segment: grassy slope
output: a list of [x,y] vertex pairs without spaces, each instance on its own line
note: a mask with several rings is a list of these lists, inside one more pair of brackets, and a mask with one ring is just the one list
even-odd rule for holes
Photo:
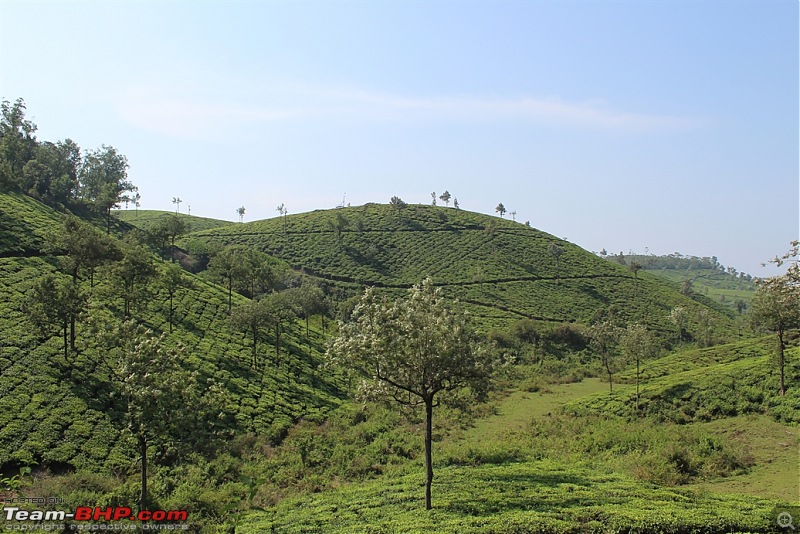
[[[641,412],[647,415],[674,422],[704,421],[753,413],[767,413],[779,420],[797,423],[800,412],[800,391],[790,386],[785,398],[778,395],[778,374],[774,363],[773,340],[767,337],[704,349],[678,352],[644,365],[643,375],[646,379],[641,388]],[[605,413],[630,416],[635,412],[635,388],[630,384],[634,379],[634,373],[629,371],[617,377],[630,385],[616,387],[613,395],[598,393],[568,404],[567,408],[576,414]],[[800,347],[787,350],[786,384],[800,384]]]
[[[2,251],[6,257],[0,258],[0,464],[37,462],[51,465],[94,469],[129,463],[133,453],[120,439],[121,422],[115,419],[109,393],[108,378],[91,343],[91,335],[83,325],[78,324],[76,368],[69,377],[59,335],[41,342],[21,310],[25,292],[37,278],[58,268],[56,258],[16,256],[24,251],[37,253],[43,237],[57,226],[62,215],[29,198],[2,194],[0,198],[0,214],[15,221],[14,226],[3,226]],[[316,371],[325,342],[317,323],[308,341],[300,336],[306,332],[299,324],[286,336],[280,363],[275,365],[274,349],[269,342],[261,344],[262,366],[252,370],[249,340],[242,334],[230,332],[227,313],[227,291],[187,273],[196,286],[192,291],[179,290],[175,303],[176,330],[167,337],[167,344],[182,343],[186,348],[187,366],[198,371],[203,380],[221,383],[237,400],[227,408],[235,414],[239,431],[257,431],[263,434],[279,434],[300,417],[320,418],[322,413],[338,403],[336,389],[327,378]],[[166,292],[154,284],[146,309],[140,314],[144,324],[158,332],[167,331],[168,303]],[[93,294],[114,294],[115,288],[110,287],[100,274]],[[244,298],[234,294],[235,302],[244,302]],[[111,297],[111,305],[118,306],[117,297]]]
[[[638,480],[618,467],[620,460],[614,454],[604,461],[577,451],[563,453],[537,449],[527,442],[531,426],[535,420],[545,420],[563,404],[605,390],[605,384],[593,378],[577,383],[550,386],[537,393],[514,391],[497,402],[493,415],[482,419],[456,439],[435,444],[434,509],[430,512],[420,511],[422,498],[422,467],[418,460],[374,480],[343,486],[326,492],[288,499],[264,512],[249,513],[240,528],[245,532],[316,532],[560,532],[771,532],[771,512],[778,503],[794,502],[797,494],[796,463],[798,448],[798,431],[761,417],[738,418],[688,425],[716,435],[731,437],[755,452],[756,465],[747,473],[675,487],[660,487]],[[569,451],[573,444],[555,444],[550,449]],[[604,428],[597,427],[600,441],[605,438]]]
[[[673,306],[684,306],[693,318],[712,301],[698,302],[685,297],[650,273],[640,272],[637,281],[627,269],[603,260],[574,245],[519,223],[475,213],[432,206],[410,206],[398,211],[387,205],[368,204],[358,207],[320,211],[196,232],[191,236],[219,242],[247,244],[283,259],[296,268],[330,281],[363,285],[376,285],[395,290],[408,287],[429,276],[438,284],[446,287],[449,294],[466,302],[485,327],[502,326],[524,317],[550,322],[589,322],[598,309],[615,305],[624,318],[639,320],[664,333],[673,329],[666,317]],[[733,330],[731,317],[719,306],[712,311],[720,336],[730,335]],[[341,245],[331,224],[339,216],[345,216],[349,224],[342,234]],[[555,243],[564,249],[558,268],[547,247]]]

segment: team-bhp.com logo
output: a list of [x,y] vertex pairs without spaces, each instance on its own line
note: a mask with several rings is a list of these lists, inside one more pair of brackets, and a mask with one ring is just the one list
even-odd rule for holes
[[[147,530],[172,530],[189,528],[184,524],[175,524],[188,520],[188,512],[184,510],[142,510],[135,513],[130,507],[77,507],[74,512],[68,512],[64,510],[28,510],[6,505],[3,509],[3,515],[6,522],[5,530],[50,530],[41,528],[46,524],[41,522],[61,522],[69,520],[77,522],[88,522],[84,524],[73,524],[68,527],[72,530],[94,530],[88,523],[94,522],[91,526],[95,526],[96,522],[105,521],[123,522],[128,521],[137,521],[141,523],[135,526],[130,523],[131,527]],[[125,530],[124,524],[118,524],[122,528],[104,528],[101,530]],[[36,524],[24,523],[26,522],[36,522]],[[151,521],[156,523],[147,523]],[[106,527],[111,525],[102,525]]]

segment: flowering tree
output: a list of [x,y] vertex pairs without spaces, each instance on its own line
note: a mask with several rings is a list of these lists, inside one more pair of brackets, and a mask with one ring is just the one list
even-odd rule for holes
[[405,405],[423,405],[425,410],[425,453],[426,475],[425,508],[431,509],[432,459],[432,426],[433,408],[438,405],[443,393],[468,387],[474,391],[476,400],[482,398],[487,390],[492,364],[490,357],[479,345],[467,315],[448,306],[439,289],[435,288],[431,280],[426,278],[421,285],[415,285],[409,292],[408,298],[394,301],[378,295],[374,288],[367,289],[354,311],[351,322],[340,324],[340,333],[328,353],[331,360],[360,374],[365,380],[363,391],[374,397],[389,399]]
[[778,337],[778,361],[780,373],[780,394],[785,396],[785,335],[788,329],[800,328],[800,266],[797,261],[800,254],[798,241],[793,241],[791,251],[779,258],[775,258],[772,262],[779,266],[789,262],[789,267],[784,275],[771,277],[759,280],[757,292],[751,304],[753,325],[776,333]]

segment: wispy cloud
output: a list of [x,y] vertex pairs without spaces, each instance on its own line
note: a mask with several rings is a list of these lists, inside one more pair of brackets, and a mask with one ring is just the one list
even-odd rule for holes
[[234,135],[243,128],[293,120],[334,121],[338,120],[359,121],[484,121],[525,120],[547,126],[641,132],[694,128],[703,124],[702,120],[677,116],[620,111],[595,100],[571,102],[556,98],[459,96],[408,96],[367,91],[357,88],[317,87],[299,84],[245,84],[217,91],[213,94],[204,94],[186,85],[182,91],[174,86],[127,89],[118,100],[118,113],[123,120],[136,127],[165,135],[186,138],[204,138]]

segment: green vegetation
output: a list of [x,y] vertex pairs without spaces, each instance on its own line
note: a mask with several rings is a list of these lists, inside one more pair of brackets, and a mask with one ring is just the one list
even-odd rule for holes
[[[246,223],[236,224],[178,214],[138,210],[140,197],[126,176],[127,159],[110,146],[82,153],[74,141],[39,142],[22,103],[3,102],[0,138],[0,484],[5,495],[63,499],[61,507],[120,505],[188,510],[194,532],[772,532],[772,509],[798,500],[797,462],[800,415],[800,347],[798,343],[797,245],[775,263],[793,262],[786,276],[761,282],[757,294],[749,289],[750,279],[707,258],[666,257],[648,265],[648,256],[602,259],[565,241],[502,217],[460,211],[447,191],[438,197],[446,206],[409,205],[401,200],[290,216],[282,203],[275,219]],[[755,295],[752,307],[731,308],[696,290],[702,279]],[[688,286],[655,276],[653,269],[715,272],[711,277],[691,275]],[[113,206],[133,202],[137,209],[115,212]],[[437,499],[429,497],[435,468]]]

